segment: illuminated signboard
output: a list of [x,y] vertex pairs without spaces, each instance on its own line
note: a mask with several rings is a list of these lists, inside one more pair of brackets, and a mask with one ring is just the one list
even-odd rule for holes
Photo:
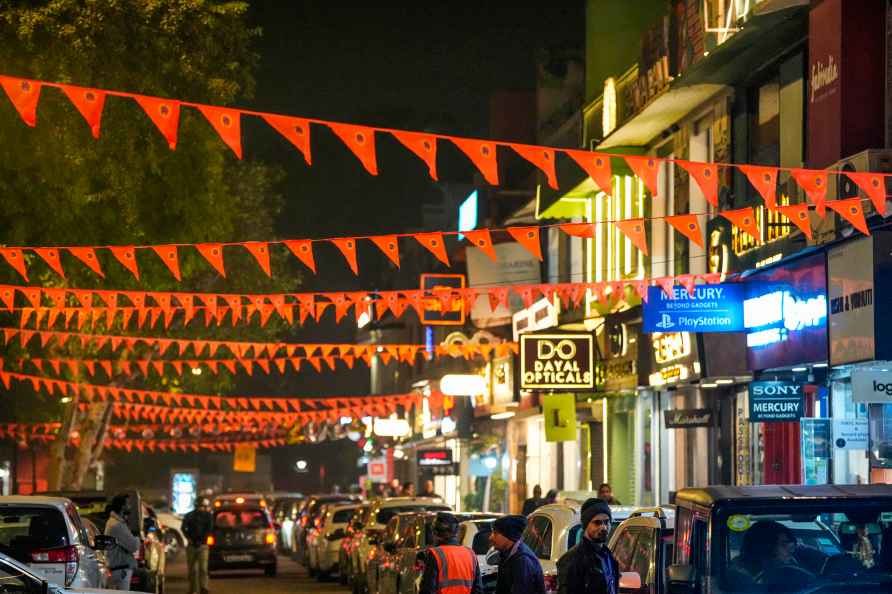
[[675,332],[673,333],[655,333],[651,334],[652,346],[652,364],[654,371],[649,376],[649,385],[656,386],[695,379],[700,376],[701,369],[696,342],[696,335],[685,332]]
[[712,285],[700,285],[695,287],[691,295],[684,287],[676,286],[671,297],[666,295],[660,287],[648,287],[648,301],[643,306],[644,332],[738,332],[743,330],[742,308],[743,286],[737,282]]
[[432,449],[419,450],[417,454],[417,463],[419,467],[428,468],[432,467],[451,466],[453,463],[452,450],[447,448]]
[[521,389],[573,390],[594,388],[594,350],[593,335],[589,334],[526,334],[521,336]]
[[460,241],[464,237],[461,232],[476,229],[478,222],[478,193],[475,189],[461,204],[459,207],[458,229],[459,233],[457,237]]
[[[465,279],[463,274],[421,274],[421,289],[427,292],[422,313],[422,324],[429,325],[463,325],[465,321],[464,301],[457,291],[465,287]],[[449,290],[453,298],[445,300],[438,298],[439,293],[445,295]]]
[[823,254],[816,254],[754,274],[746,279],[746,297],[744,301],[744,324],[746,336],[748,367],[752,370],[759,370],[827,360],[827,327],[828,305],[826,293],[825,263]]

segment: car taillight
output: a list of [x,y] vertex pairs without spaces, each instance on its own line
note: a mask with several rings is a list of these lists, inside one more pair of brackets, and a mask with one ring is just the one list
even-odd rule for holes
[[555,594],[558,590],[557,575],[544,575],[544,580],[545,590],[546,594]]
[[78,570],[79,560],[78,549],[74,546],[70,546],[54,549],[38,550],[31,552],[31,558],[33,563],[65,563],[65,587],[70,586],[74,580]]
[[276,536],[275,532],[270,531],[265,533],[264,540],[265,544],[270,545],[274,545],[276,542]]
[[208,535],[206,540],[206,544],[209,546],[214,546],[216,542],[216,538],[212,535]]

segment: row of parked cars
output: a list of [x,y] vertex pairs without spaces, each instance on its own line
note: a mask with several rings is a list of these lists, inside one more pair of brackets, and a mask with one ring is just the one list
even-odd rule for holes
[[[652,594],[751,592],[892,592],[892,486],[888,485],[826,486],[720,486],[678,491],[675,505],[645,508],[612,507],[614,523],[608,544],[623,572],[619,591]],[[357,594],[416,594],[419,575],[414,562],[418,551],[432,544],[432,527],[436,512],[450,508],[438,499],[398,497],[366,501],[347,495],[314,495],[276,511],[279,538],[289,552],[320,580],[335,575]],[[556,503],[540,507],[530,515],[522,539],[540,559],[548,593],[557,592],[557,560],[583,537],[579,508],[590,493],[562,493]],[[496,514],[459,514],[461,543],[473,549],[478,556],[486,590],[494,590],[498,558],[489,548],[489,537]]]
[[[19,574],[24,566],[28,573],[17,580],[45,583],[48,589],[74,591],[107,587],[111,575],[105,552],[116,544],[115,539],[102,534],[109,515],[105,509],[112,496],[96,492],[60,492],[29,496],[0,496],[0,564],[0,574],[14,567]],[[140,546],[135,555],[138,565],[132,575],[131,590],[164,594],[166,559],[161,527],[154,513],[135,490],[127,493],[131,513],[128,519],[132,533],[140,537]]]

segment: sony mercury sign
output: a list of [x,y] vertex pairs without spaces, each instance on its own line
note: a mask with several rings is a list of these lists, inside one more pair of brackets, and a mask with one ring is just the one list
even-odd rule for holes
[[553,334],[521,334],[521,385],[522,389],[568,390],[589,389],[594,388],[594,379],[593,334],[582,334],[557,333]]
[[796,421],[804,416],[804,388],[802,384],[784,381],[754,381],[749,384],[750,422],[783,422]]

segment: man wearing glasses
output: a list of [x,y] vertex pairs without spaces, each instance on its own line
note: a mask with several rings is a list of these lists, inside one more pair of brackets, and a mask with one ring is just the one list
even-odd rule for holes
[[581,522],[584,532],[581,540],[558,560],[558,594],[618,594],[620,573],[618,565],[607,545],[612,516],[607,502],[596,498],[589,498],[581,507]]

